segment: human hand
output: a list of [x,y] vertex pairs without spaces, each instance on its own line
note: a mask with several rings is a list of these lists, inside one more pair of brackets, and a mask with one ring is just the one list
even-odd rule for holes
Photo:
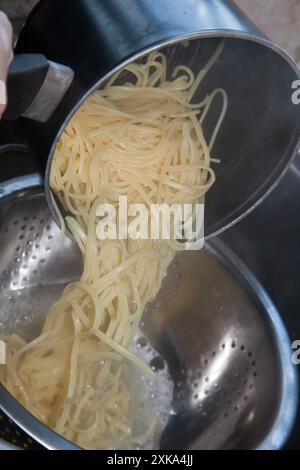
[[6,82],[8,69],[11,62],[13,58],[12,43],[12,27],[10,22],[7,17],[4,13],[0,11],[0,120],[6,106],[7,97],[6,94]]

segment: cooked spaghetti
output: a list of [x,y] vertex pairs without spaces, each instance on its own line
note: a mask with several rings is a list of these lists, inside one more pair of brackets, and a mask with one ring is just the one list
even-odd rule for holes
[[[84,269],[80,280],[69,285],[50,311],[40,336],[27,344],[16,335],[6,338],[7,352],[7,364],[0,369],[1,380],[12,394],[30,411],[43,422],[62,435],[85,449],[130,448],[150,442],[155,432],[155,421],[146,423],[143,435],[134,435],[135,412],[128,386],[128,364],[132,363],[148,375],[152,371],[128,350],[146,305],[155,297],[176,251],[176,244],[166,240],[98,239],[96,235],[97,208],[101,202],[118,206],[119,196],[126,195],[129,203],[141,203],[149,207],[153,204],[194,203],[204,196],[215,181],[210,154],[226,112],[227,96],[223,89],[216,89],[199,103],[193,103],[193,98],[203,79],[218,58],[224,46],[222,42],[204,69],[195,77],[192,71],[184,66],[176,67],[170,78],[165,54],[153,51],[144,62],[131,64],[111,78],[103,89],[94,92],[84,103],[69,122],[58,143],[51,169],[51,187],[70,214],[65,222],[82,253]],[[222,110],[209,142],[204,137],[202,125],[217,94],[222,98]]]

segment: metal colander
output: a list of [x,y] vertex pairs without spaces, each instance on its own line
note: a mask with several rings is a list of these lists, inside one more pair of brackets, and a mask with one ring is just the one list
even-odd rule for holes
[[[278,314],[267,295],[241,262],[220,241],[215,241],[200,252],[186,252],[177,256],[170,269],[157,298],[145,311],[140,331],[135,340],[135,350],[144,358],[154,348],[156,355],[149,355],[150,366],[157,372],[157,382],[161,380],[161,370],[168,370],[174,387],[167,423],[160,440],[160,449],[277,449],[282,447],[293,425],[297,404],[297,380],[291,360],[290,341]],[[77,247],[69,240],[65,240],[63,248],[60,243],[60,232],[51,218],[38,176],[31,175],[13,180],[1,185],[0,212],[0,333],[17,333],[28,339],[39,333],[48,309],[67,283],[78,278],[81,268],[80,257]],[[0,385],[0,406],[4,414],[0,419],[1,447],[7,447],[6,440],[15,446],[29,448],[42,446],[52,449],[70,449],[76,447],[39,422],[10,396]]]

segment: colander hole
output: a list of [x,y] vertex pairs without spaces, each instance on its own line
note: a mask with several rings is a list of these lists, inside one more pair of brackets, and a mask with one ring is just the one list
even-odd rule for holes
[[253,389],[253,385],[252,382],[249,386],[249,390],[252,390]]
[[236,406],[235,407],[234,409],[236,413],[237,412],[239,411],[239,406],[238,405]]
[[20,436],[21,435],[19,431],[17,430],[15,430],[15,434],[18,436]]
[[138,347],[143,348],[147,345],[147,339],[144,337],[139,337],[137,341]]
[[25,255],[28,257],[30,255],[30,251],[25,251]]
[[47,232],[48,231],[51,229],[50,225],[47,225],[46,228]]
[[28,448],[28,444],[27,443],[23,443],[23,446],[26,450]]
[[15,282],[14,280],[12,283],[13,286],[16,286],[17,284],[16,280]]
[[51,248],[50,247],[46,247],[45,250],[47,252],[51,251]]
[[243,344],[240,348],[241,351],[244,351],[245,350],[245,346]]
[[19,238],[19,240],[23,240],[24,239],[24,235],[20,235]]
[[257,371],[253,372],[253,377],[256,377],[257,376],[257,372],[255,372]]
[[44,223],[44,219],[42,217],[40,220],[40,224],[43,224]]
[[247,367],[246,368],[245,366],[244,371],[246,374],[249,370],[249,368]]
[[233,341],[231,345],[231,347],[233,350],[236,346],[236,343]]
[[38,239],[40,235],[38,234],[40,233],[36,233],[34,236],[35,239]]
[[12,440],[12,443],[16,445],[17,443],[16,439],[14,437]]
[[51,240],[53,237],[51,234],[48,236],[48,240]]
[[37,256],[36,255],[32,255],[32,260],[36,260],[37,258]]
[[23,225],[21,228],[22,232],[23,231],[26,229],[26,225]]
[[29,231],[33,231],[35,227],[32,225],[31,227],[30,225]]
[[227,418],[228,416],[228,412],[225,412],[223,416],[225,417],[223,418]]
[[200,371],[197,372],[197,377],[200,378],[202,377],[202,372]]
[[20,222],[17,220],[15,220],[13,223],[14,227],[15,226]]
[[252,352],[248,352],[248,356],[249,358],[252,357]]
[[18,245],[16,248],[16,252],[17,252],[21,249],[20,248]]
[[194,394],[194,399],[197,400],[199,396],[198,394]]
[[213,351],[212,354],[213,357],[215,357],[216,353],[216,351]]
[[227,400],[226,404],[227,402],[227,405],[231,405],[232,403],[232,401],[231,400]]
[[27,277],[24,277],[23,280],[23,282],[27,282],[28,278],[27,280]]
[[242,392],[240,391],[238,391],[238,396],[241,397],[242,396]]
[[205,365],[208,365],[208,359],[205,359],[204,362]]
[[36,215],[32,216],[32,220],[36,220],[38,218],[35,216]]
[[254,360],[251,365],[254,367],[256,364],[256,362]]
[[193,385],[194,388],[198,388],[198,382],[194,382]]
[[46,259],[44,258],[40,260],[40,263],[45,263]]
[[157,356],[158,357],[153,358],[150,363],[151,369],[154,371],[159,371],[164,369],[165,365],[163,359],[161,357]]
[[214,388],[217,389],[218,389],[219,385],[218,387],[218,383],[214,383]]
[[222,349],[225,349],[225,345],[224,342],[221,346]]
[[29,269],[28,268],[28,265],[25,264],[25,266],[24,264],[22,268],[25,270]]
[[205,395],[208,395],[209,393],[208,389],[207,391],[206,389],[204,392]]
[[209,382],[209,377],[205,377],[205,381],[206,383]]
[[23,219],[25,221],[29,220],[28,219],[28,216],[24,216]]
[[247,401],[248,400],[248,396],[246,394],[244,397],[244,401]]
[[38,245],[37,243],[35,246],[35,249],[39,249],[40,247],[39,243]]
[[33,270],[33,274],[36,275],[37,274],[37,270]]
[[247,380],[246,378],[243,382],[244,386],[245,385],[247,384]]

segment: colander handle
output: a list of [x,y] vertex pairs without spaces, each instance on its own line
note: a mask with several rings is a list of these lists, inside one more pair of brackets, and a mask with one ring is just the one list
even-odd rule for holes
[[41,122],[47,122],[55,111],[73,81],[74,73],[72,69],[66,66],[50,61],[42,54],[21,54],[16,55],[10,66],[8,74],[7,85],[8,104],[3,117],[6,119],[16,119],[21,116]]

